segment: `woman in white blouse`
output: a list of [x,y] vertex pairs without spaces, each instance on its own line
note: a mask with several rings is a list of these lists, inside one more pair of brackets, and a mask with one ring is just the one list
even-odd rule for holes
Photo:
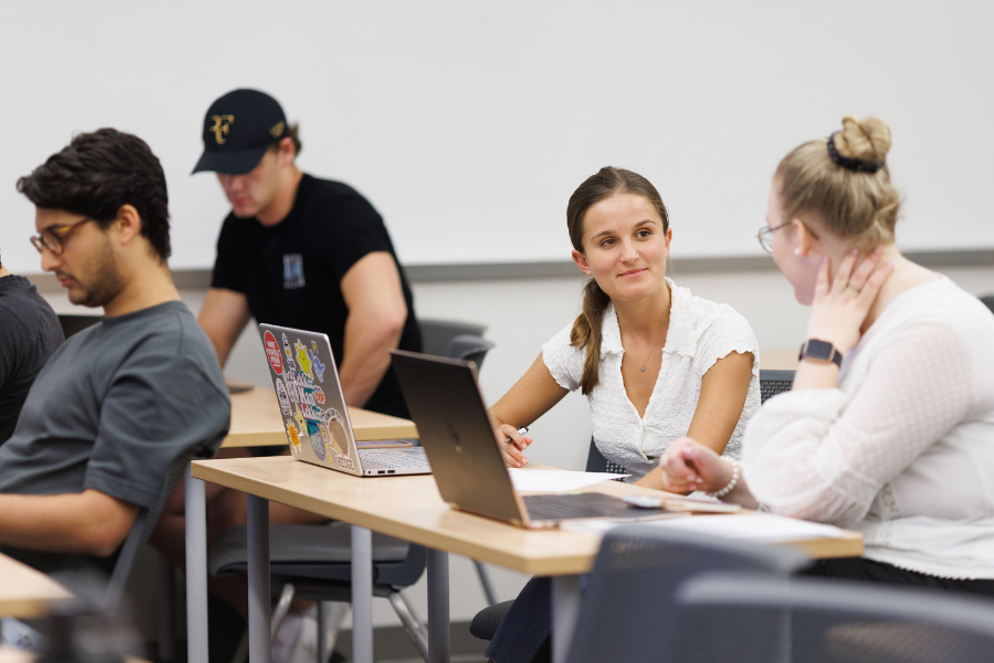
[[[656,189],[648,180],[630,171],[607,166],[581,184],[570,198],[566,212],[574,262],[591,278],[585,287],[583,313],[547,343],[529,371],[489,410],[508,466],[520,466],[527,461],[522,452],[532,441],[515,430],[537,419],[571,391],[580,388],[589,400],[595,443],[606,458],[626,468],[642,486],[662,488],[658,458],[672,441],[691,434],[713,453],[738,456],[745,423],[759,408],[757,340],[747,321],[730,307],[696,297],[664,276],[672,236],[667,211]],[[548,578],[535,578],[527,584],[504,619],[485,655],[498,663],[547,660],[549,656],[550,584]]]
[[981,302],[943,277],[905,259],[893,244],[900,197],[890,181],[886,158],[890,145],[890,129],[880,120],[846,117],[839,133],[797,147],[780,162],[771,188],[767,223],[759,237],[795,290],[798,301],[812,306],[806,340],[792,390],[769,400],[747,427],[741,468],[690,437],[674,442],[661,460],[664,483],[674,491],[703,490],[723,494],[725,499],[775,513],[853,528],[864,534],[864,557],[820,562],[813,570],[816,574],[932,587],[994,595],[994,318]]
[[607,167],[587,179],[571,196],[566,212],[574,262],[591,278],[585,288],[583,312],[549,342],[524,376],[490,410],[509,467],[528,462],[522,452],[532,441],[518,434],[517,428],[528,425],[578,387],[589,398],[595,443],[606,458],[624,467],[644,486],[662,488],[657,460],[671,441],[689,434],[718,454],[725,452],[737,458],[745,423],[759,406],[757,341],[746,320],[729,307],[696,297],[664,276],[672,237],[667,210],[651,182],[631,171]]

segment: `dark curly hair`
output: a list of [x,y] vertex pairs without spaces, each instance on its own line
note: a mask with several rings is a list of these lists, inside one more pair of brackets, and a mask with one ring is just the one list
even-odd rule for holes
[[164,172],[158,159],[145,142],[136,136],[106,127],[93,132],[76,134],[67,147],[50,157],[29,175],[18,179],[16,188],[40,208],[61,210],[89,217],[105,228],[117,218],[120,208],[126,204],[133,205],[141,218],[141,232],[163,263],[171,254],[169,231],[168,197]]

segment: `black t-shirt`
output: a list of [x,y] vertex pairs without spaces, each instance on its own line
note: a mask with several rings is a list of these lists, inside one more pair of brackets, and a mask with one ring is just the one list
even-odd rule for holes
[[[217,255],[211,286],[245,294],[252,314],[256,321],[328,334],[337,365],[342,365],[345,326],[348,310],[341,291],[341,279],[355,263],[371,252],[386,251],[396,258],[390,238],[380,216],[367,200],[350,187],[342,183],[318,179],[305,174],[300,182],[293,208],[286,218],[274,226],[264,226],[256,218],[240,219],[231,214],[224,220],[217,246]],[[364,408],[406,418],[408,414],[396,377],[389,369]],[[399,346],[403,350],[421,351],[421,337],[414,313],[413,298],[405,276],[398,264],[408,315]]]
[[20,276],[10,275],[0,279],[0,445],[10,437],[15,427],[17,419],[32,383],[46,361],[65,339],[56,314],[28,280]]

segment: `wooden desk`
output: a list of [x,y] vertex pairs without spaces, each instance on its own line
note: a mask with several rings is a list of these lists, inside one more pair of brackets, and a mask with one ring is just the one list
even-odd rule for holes
[[[579,606],[578,575],[591,571],[601,542],[599,536],[578,532],[554,530],[529,530],[450,509],[441,499],[432,476],[358,478],[284,457],[201,461],[192,463],[192,476],[245,492],[250,495],[250,504],[272,500],[416,543],[429,548],[429,619],[431,660],[448,660],[448,586],[446,553],[456,553],[531,575],[554,576],[554,622],[560,629],[553,637],[568,640]],[[838,557],[862,554],[862,536],[852,532],[842,538],[799,541],[792,543],[813,557]],[[268,520],[260,515],[254,520],[250,516],[250,547],[255,542],[266,547],[265,554],[250,555],[250,578],[257,573],[255,582],[266,582],[258,591],[268,597]],[[613,494],[660,494],[644,488],[606,481],[586,489]],[[555,620],[557,611],[574,619]],[[355,624],[362,622],[357,608],[354,603]],[[363,590],[353,582],[353,597]],[[353,554],[354,573],[361,558]],[[266,652],[268,656],[268,630],[264,631]],[[359,639],[358,626],[354,632]]]
[[[272,388],[256,386],[248,391],[231,395],[231,425],[228,434],[221,444],[224,448],[286,445],[287,439],[277,399]],[[368,411],[364,409],[349,407],[349,415],[356,440],[399,439],[418,438],[415,424],[408,420]]]
[[[185,477],[187,618],[188,646],[188,663],[208,663],[207,619],[206,507],[203,481],[191,480],[189,468]],[[230,429],[222,444],[223,448],[286,445],[287,440],[276,395],[271,388],[256,386],[252,389],[231,395],[232,408]],[[356,440],[398,439],[417,438],[417,427],[410,421],[349,406],[349,416]],[[329,475],[339,473],[325,470]]]
[[[35,654],[14,648],[5,646],[0,648],[0,663],[34,663],[39,657]],[[125,663],[149,663],[143,659],[130,656],[125,656]]]
[[44,615],[51,604],[71,598],[70,592],[45,574],[7,556],[0,553],[0,617],[29,618]]

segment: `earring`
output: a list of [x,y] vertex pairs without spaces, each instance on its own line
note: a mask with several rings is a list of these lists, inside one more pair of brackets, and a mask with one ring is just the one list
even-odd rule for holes
[[795,256],[799,256],[800,252],[801,251],[797,248],[794,249],[794,254]]

